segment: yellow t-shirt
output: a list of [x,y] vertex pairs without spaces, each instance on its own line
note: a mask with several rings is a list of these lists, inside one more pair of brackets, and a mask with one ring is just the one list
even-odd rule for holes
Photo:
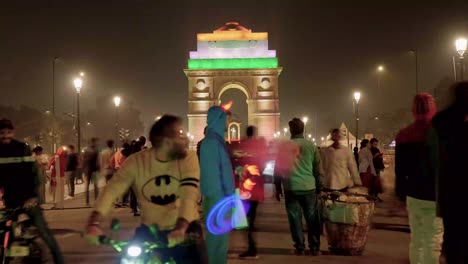
[[199,218],[197,203],[200,195],[199,188],[200,173],[198,159],[194,152],[190,152],[185,159],[166,162],[162,162],[157,160],[153,149],[145,149],[138,153],[131,155],[122,165],[116,174],[107,185],[96,203],[95,210],[99,212],[105,217],[109,215],[113,206],[113,202],[120,197],[131,187],[137,197],[139,207],[141,211],[141,220],[144,225],[158,225],[161,230],[166,230],[174,228],[177,218],[182,217],[190,222]]

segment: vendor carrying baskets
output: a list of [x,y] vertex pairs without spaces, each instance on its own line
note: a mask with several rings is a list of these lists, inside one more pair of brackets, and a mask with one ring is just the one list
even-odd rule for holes
[[330,253],[336,255],[349,255],[354,256],[363,254],[367,240],[375,204],[373,198],[356,190],[349,189],[347,193],[341,192],[329,192],[322,196],[323,202],[323,215],[328,241]]

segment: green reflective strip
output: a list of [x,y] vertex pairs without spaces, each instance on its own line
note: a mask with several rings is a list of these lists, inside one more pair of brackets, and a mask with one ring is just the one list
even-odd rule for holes
[[31,162],[35,162],[35,161],[34,157],[30,156],[26,156],[24,157],[1,157],[0,160],[0,164],[9,164],[14,163]]
[[263,68],[278,68],[278,58],[237,58],[235,59],[188,59],[188,68],[191,69],[240,69]]

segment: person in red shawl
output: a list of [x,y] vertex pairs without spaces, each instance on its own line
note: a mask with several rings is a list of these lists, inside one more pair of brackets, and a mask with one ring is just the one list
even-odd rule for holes
[[[60,147],[57,151],[56,155],[50,160],[48,167],[51,171],[51,176],[50,191],[53,195],[55,204],[53,209],[63,209],[64,191],[64,181],[66,165],[66,147]],[[59,173],[60,178],[56,178],[58,173]],[[56,161],[59,161],[59,164],[56,164]]]
[[253,233],[255,229],[255,222],[258,205],[264,200],[264,179],[262,173],[265,167],[267,160],[267,146],[265,140],[257,137],[257,128],[253,126],[249,126],[247,129],[247,138],[240,143],[236,150],[237,154],[233,161],[233,165],[235,169],[236,179],[240,192],[241,199],[248,200],[250,205],[247,216],[249,224],[247,235],[248,241],[248,250],[244,253],[239,255],[239,258],[246,259],[258,259],[256,244]]

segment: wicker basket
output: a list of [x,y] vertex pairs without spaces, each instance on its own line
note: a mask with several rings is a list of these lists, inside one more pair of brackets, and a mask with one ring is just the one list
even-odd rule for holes
[[[330,204],[329,200],[324,208],[325,224],[330,253],[336,255],[349,255],[351,256],[362,255],[367,241],[371,218],[374,211],[374,201],[358,202],[345,202],[335,201]],[[349,207],[350,211],[357,213],[357,220],[354,224],[335,222],[331,221],[328,217],[327,210],[332,210],[333,206]]]

